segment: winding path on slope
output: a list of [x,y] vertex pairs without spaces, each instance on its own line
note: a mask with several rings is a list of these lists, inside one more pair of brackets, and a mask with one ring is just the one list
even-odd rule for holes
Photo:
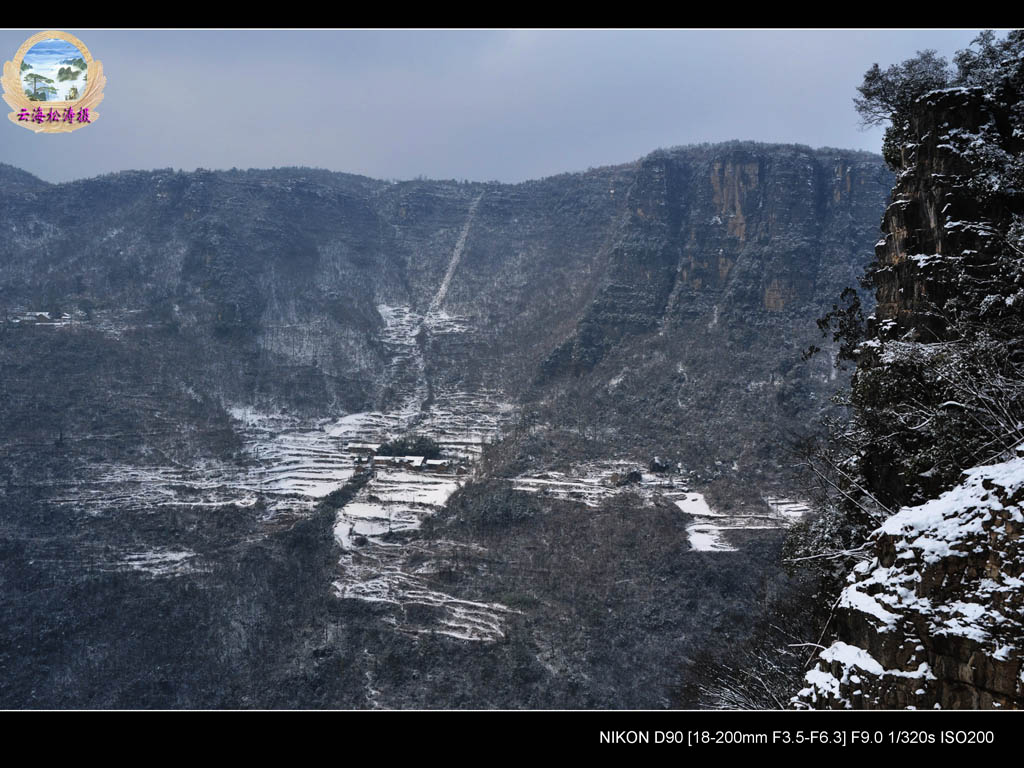
[[465,223],[455,246],[444,277],[428,309],[427,318],[431,314],[440,310],[441,305],[445,299],[452,279],[463,253],[469,232],[478,206],[484,195],[483,191],[473,201],[470,205]]

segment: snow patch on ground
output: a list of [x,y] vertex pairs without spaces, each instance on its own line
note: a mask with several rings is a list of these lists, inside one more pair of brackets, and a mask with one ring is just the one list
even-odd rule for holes
[[197,570],[195,561],[197,554],[189,550],[173,550],[157,548],[152,550],[122,553],[120,557],[110,565],[110,570],[127,570],[140,572],[155,577],[167,577],[180,575]]

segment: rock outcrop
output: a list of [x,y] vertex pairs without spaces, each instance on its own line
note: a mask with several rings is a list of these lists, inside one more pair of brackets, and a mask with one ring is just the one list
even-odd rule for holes
[[1014,190],[986,188],[984,160],[998,161],[1000,154],[1008,161],[1020,155],[1024,141],[1012,128],[1009,105],[995,99],[981,87],[940,90],[919,100],[910,118],[917,141],[903,147],[903,166],[883,221],[884,238],[876,247],[877,262],[885,277],[877,282],[877,319],[884,324],[882,338],[906,338],[931,342],[944,339],[949,316],[955,311],[976,313],[982,308],[965,306],[960,296],[974,284],[992,276],[993,264],[1004,247],[1005,235],[1016,207]]
[[836,606],[839,639],[821,653],[818,666],[807,674],[808,687],[799,694],[802,702],[818,707],[881,709],[906,708],[1020,708],[1024,697],[1024,459],[972,469],[960,486],[921,506],[905,508],[885,522],[871,537],[872,558],[856,566]]

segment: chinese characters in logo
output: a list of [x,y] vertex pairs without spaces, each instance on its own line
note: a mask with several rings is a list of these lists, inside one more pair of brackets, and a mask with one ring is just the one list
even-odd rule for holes
[[37,107],[31,111],[23,107],[18,114],[18,122],[34,122],[39,124],[48,123],[91,123],[88,106],[78,110],[77,117],[74,107],[67,107],[62,111],[49,108],[44,114],[43,107]]

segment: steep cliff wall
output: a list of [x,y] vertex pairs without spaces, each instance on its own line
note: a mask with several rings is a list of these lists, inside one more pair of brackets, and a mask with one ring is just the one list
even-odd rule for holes
[[[923,445],[910,438],[898,445],[875,439],[858,458],[868,486],[885,499],[932,498],[904,507],[873,531],[836,604],[832,627],[834,642],[820,654],[795,702],[800,706],[823,708],[1024,708],[1024,514],[1024,460],[1020,456],[1017,419],[981,424],[986,406],[1015,414],[1020,403],[1011,361],[1020,349],[1017,299],[1021,275],[1011,232],[1024,204],[1013,174],[1021,153],[1019,96],[1013,91],[957,88],[932,93],[917,101],[909,120],[916,142],[904,147],[903,166],[882,226],[886,237],[877,245],[877,309],[860,357],[853,390],[880,413],[898,414],[884,431],[928,434]],[[997,349],[994,375],[984,374],[979,351]],[[919,401],[928,395],[943,401],[925,406]],[[999,388],[999,376],[1006,376],[1007,388]]]
[[828,287],[853,280],[859,266],[849,253],[850,243],[868,240],[877,205],[891,177],[874,157],[834,151],[735,143],[701,150],[659,151],[641,161],[630,189],[621,221],[610,242],[607,267],[575,336],[554,352],[546,366],[561,370],[570,359],[575,370],[592,368],[619,337],[697,321],[714,325],[742,320],[748,326],[770,324],[808,312],[829,300]]
[[950,318],[957,315],[978,316],[983,307],[969,305],[965,300],[977,293],[977,286],[994,277],[993,264],[1005,247],[1005,236],[1016,208],[1011,190],[987,189],[985,156],[997,161],[1001,154],[1008,161],[1020,154],[1023,139],[1014,132],[1010,118],[1011,107],[980,88],[953,88],[928,95],[918,103],[910,119],[918,141],[903,147],[903,166],[883,221],[884,239],[876,246],[876,258],[884,276],[877,282],[878,321],[886,325],[882,338],[904,338],[929,342],[944,339]]

